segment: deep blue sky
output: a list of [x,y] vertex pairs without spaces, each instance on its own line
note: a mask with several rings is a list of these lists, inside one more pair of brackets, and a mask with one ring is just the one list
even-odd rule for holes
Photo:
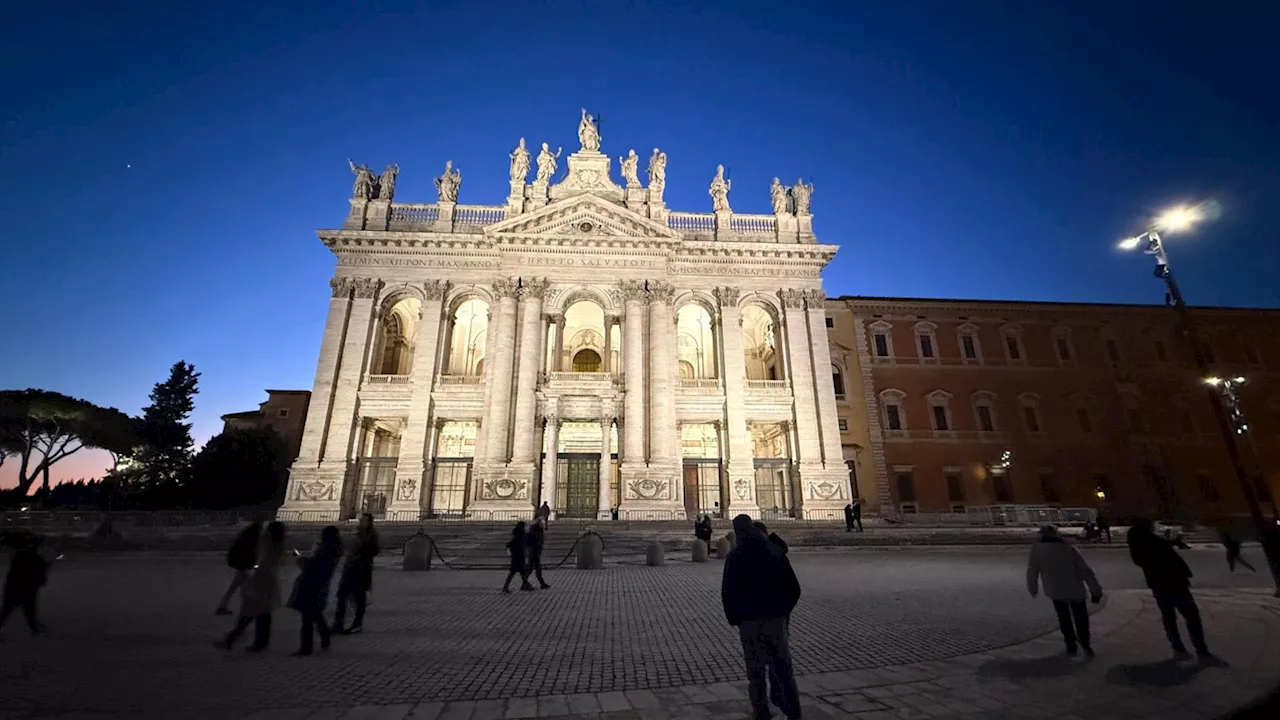
[[313,231],[341,223],[351,182],[345,161],[402,165],[398,199],[432,201],[432,179],[451,158],[463,171],[462,202],[499,204],[506,193],[508,153],[520,136],[576,150],[576,121],[582,104],[603,117],[604,150],[615,156],[660,145],[669,155],[667,201],[675,209],[709,211],[706,186],[718,162],[730,167],[735,210],[767,213],[769,179],[812,178],[818,237],[843,248],[825,276],[830,294],[1134,302],[1160,301],[1145,259],[1115,253],[1113,242],[1165,204],[1211,197],[1223,204],[1223,218],[1169,244],[1187,296],[1196,304],[1277,306],[1280,294],[1270,276],[1280,265],[1280,74],[1274,33],[1280,14],[1261,3],[956,1],[906,2],[468,2],[23,3],[10,8],[0,35],[3,131],[0,135],[0,301],[7,310],[0,387],[48,387],[136,413],[173,361],[186,358],[203,373],[195,429],[201,442],[219,428],[219,414],[256,407],[266,388],[310,388],[334,262]]

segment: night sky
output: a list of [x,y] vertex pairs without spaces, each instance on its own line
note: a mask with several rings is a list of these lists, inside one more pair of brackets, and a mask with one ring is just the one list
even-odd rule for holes
[[[666,201],[673,210],[710,211],[706,187],[720,162],[734,180],[730,201],[738,212],[768,212],[770,178],[813,180],[816,233],[842,249],[824,276],[829,294],[1158,303],[1164,293],[1145,258],[1115,252],[1115,242],[1168,204],[1214,198],[1223,217],[1168,241],[1174,267],[1191,303],[1276,307],[1280,296],[1271,274],[1280,266],[1280,55],[1273,33],[1280,19],[1274,3],[938,1],[902,2],[467,2],[20,3],[8,8],[0,36],[0,229],[0,302],[6,310],[0,388],[49,388],[137,414],[173,362],[185,358],[203,372],[194,425],[198,443],[220,430],[220,414],[255,408],[267,388],[311,388],[334,261],[313,230],[341,225],[352,183],[346,161],[401,165],[398,200],[434,202],[433,179],[450,158],[463,172],[461,203],[501,204],[507,192],[508,153],[521,136],[574,151],[580,106],[602,117],[603,150],[613,156],[660,147],[669,155]],[[58,466],[61,477],[93,477],[101,470],[93,458]]]

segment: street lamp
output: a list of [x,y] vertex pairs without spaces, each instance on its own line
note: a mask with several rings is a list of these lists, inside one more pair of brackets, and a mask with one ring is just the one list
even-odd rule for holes
[[[1247,433],[1248,428],[1233,391],[1245,378],[1222,379],[1213,375],[1187,306],[1170,268],[1160,233],[1187,231],[1196,222],[1212,216],[1215,206],[1207,203],[1198,206],[1173,208],[1156,218],[1149,229],[1140,235],[1122,240],[1119,244],[1120,249],[1128,251],[1142,247],[1144,254],[1152,255],[1156,262],[1154,276],[1166,283],[1166,303],[1177,312],[1183,333],[1191,345],[1197,368],[1206,385],[1212,410],[1269,564],[1276,587],[1276,596],[1280,598],[1280,548],[1276,548],[1276,531],[1265,523],[1251,479],[1241,459],[1237,436]],[[1232,407],[1230,418],[1223,405]]]

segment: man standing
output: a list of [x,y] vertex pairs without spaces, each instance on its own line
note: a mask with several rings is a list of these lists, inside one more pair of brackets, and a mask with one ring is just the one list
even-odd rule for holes
[[542,518],[545,523],[549,522],[551,510],[547,501],[544,501],[537,511],[535,520],[538,517]]
[[1085,655],[1092,659],[1095,655],[1091,643],[1088,611],[1085,602],[1087,587],[1093,603],[1100,603],[1102,596],[1102,589],[1092,569],[1078,551],[1064,541],[1056,527],[1048,525],[1041,527],[1039,541],[1033,545],[1029,557],[1026,578],[1028,590],[1033,598],[1037,597],[1042,580],[1045,593],[1053,602],[1068,655],[1075,656],[1079,648],[1083,648]]
[[1180,636],[1177,619],[1179,613],[1183,616],[1194,648],[1201,661],[1213,660],[1213,656],[1207,648],[1201,617],[1190,589],[1191,570],[1169,541],[1154,535],[1152,522],[1144,518],[1136,519],[1127,534],[1127,542],[1133,563],[1141,568],[1158,606],[1166,633],[1177,659],[1187,659],[1189,655]]
[[844,517],[846,525],[846,532],[852,532],[854,525],[853,505],[851,500],[844,508]]
[[852,511],[853,521],[857,528],[857,532],[863,532],[863,528],[861,520],[862,511],[861,506],[860,499],[855,497],[852,502]]
[[785,555],[754,527],[752,519],[745,514],[734,517],[733,528],[738,543],[726,558],[722,582],[722,604],[729,624],[739,629],[749,683],[749,696],[756,720],[766,720],[771,717],[767,677],[774,677],[779,690],[774,694],[781,709],[788,719],[801,718],[798,692],[793,673],[789,645],[788,619],[799,599],[801,592],[797,578]]

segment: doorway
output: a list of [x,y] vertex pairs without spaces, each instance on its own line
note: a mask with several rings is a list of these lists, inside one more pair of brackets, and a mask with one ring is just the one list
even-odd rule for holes
[[573,518],[595,518],[598,514],[600,479],[600,456],[596,454],[561,454],[558,460],[557,477],[563,479],[557,484],[556,493],[557,516]]
[[705,514],[718,518],[724,517],[724,499],[721,486],[721,468],[719,460],[691,461],[687,458],[683,464],[684,506],[689,519]]

